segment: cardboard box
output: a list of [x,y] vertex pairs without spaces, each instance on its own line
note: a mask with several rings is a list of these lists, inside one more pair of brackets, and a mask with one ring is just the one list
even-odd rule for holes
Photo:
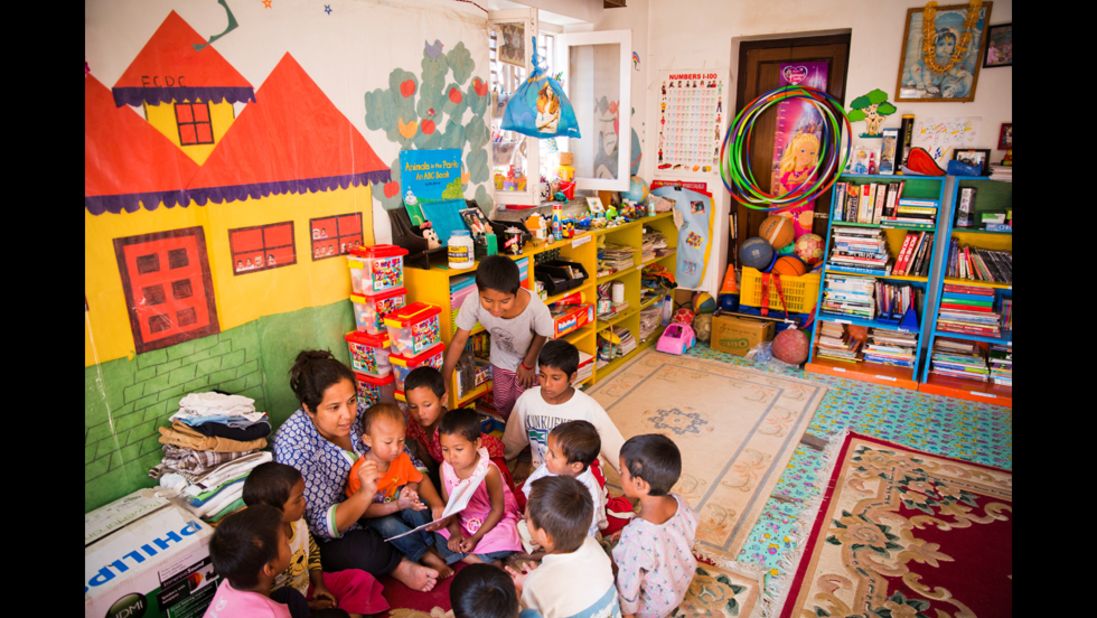
[[553,338],[559,338],[581,328],[588,323],[594,321],[594,309],[593,305],[585,304],[571,307],[565,307],[551,312],[553,320]]
[[775,323],[767,320],[759,320],[727,315],[715,315],[712,321],[710,347],[715,350],[737,355],[744,356],[755,346],[763,342],[772,340],[775,334]]
[[85,515],[85,616],[91,618],[122,618],[141,617],[201,618],[214,594],[218,578],[213,572],[208,548],[213,529],[185,509],[155,496],[152,490],[140,490]]

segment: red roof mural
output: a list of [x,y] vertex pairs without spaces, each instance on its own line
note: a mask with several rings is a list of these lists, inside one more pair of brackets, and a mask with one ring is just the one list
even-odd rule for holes
[[190,202],[182,190],[198,169],[197,164],[129,107],[116,108],[108,89],[91,74],[85,77],[85,205],[94,214],[138,210],[141,202],[150,211],[163,202],[169,207]]
[[382,162],[355,127],[332,103],[290,54],[286,53],[258,90],[256,101],[246,106],[188,186],[188,193],[199,205],[212,198],[215,202],[258,197],[275,193],[327,190],[366,183],[387,182],[391,175],[388,166]]
[[[171,11],[119,79],[113,89],[115,104],[139,106],[143,103],[156,104],[178,100],[226,101],[230,103],[254,101],[254,90],[251,84],[189,25],[175,11]],[[203,46],[200,51],[195,49],[196,45]]]

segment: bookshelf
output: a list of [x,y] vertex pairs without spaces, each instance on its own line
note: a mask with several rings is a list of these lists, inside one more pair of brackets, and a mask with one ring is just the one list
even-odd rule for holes
[[[820,285],[808,362],[804,367],[808,371],[917,390],[930,310],[930,293],[942,236],[938,232],[945,205],[946,177],[865,175],[843,174],[833,188]],[[865,203],[858,198],[852,211],[845,195],[851,186],[859,193],[873,184],[884,194],[878,207],[874,193]],[[848,344],[853,333],[865,336],[860,345],[836,351],[833,341],[839,336]],[[913,303],[913,312],[890,314],[891,307]],[[865,300],[870,293],[872,310],[866,309]],[[871,211],[859,210],[871,204]]]
[[[542,299],[546,306],[578,292],[583,304],[597,305],[597,287],[607,282],[620,281],[625,284],[626,309],[605,319],[599,318],[596,311],[594,321],[562,336],[582,352],[595,357],[593,374],[576,385],[585,386],[606,378],[617,367],[657,341],[661,328],[644,340],[640,336],[641,310],[654,308],[661,299],[653,298],[641,303],[640,287],[644,267],[654,264],[660,264],[674,271],[677,235],[671,212],[650,216],[616,227],[577,233],[575,237],[556,242],[528,242],[521,254],[507,256],[516,261],[527,260],[522,286],[534,292],[537,256],[556,250],[561,260],[580,263],[589,275],[587,281],[580,286]],[[441,308],[440,321],[443,342],[448,346],[456,330],[455,319],[458,306],[451,302],[455,280],[475,274],[475,269],[452,271],[443,263],[424,268],[406,267],[405,274],[408,302],[423,301]],[[637,341],[637,347],[628,354],[598,368],[598,333],[609,328],[627,329]],[[621,269],[602,277],[598,277],[598,249],[607,242],[633,248],[633,266]],[[660,232],[666,238],[668,249],[664,255],[644,257],[641,249],[644,225]],[[457,384],[450,384],[448,407],[452,409],[470,404],[492,388],[489,380],[457,398]],[[484,332],[479,325],[471,333],[470,338]],[[459,379],[455,371],[454,382]]]
[[[1000,264],[990,276],[996,281],[979,279],[985,272],[961,276],[956,270],[960,258],[952,256],[951,243],[985,252],[999,251],[1012,253],[1012,229],[983,229],[981,214],[1012,210],[1012,183],[993,180],[986,177],[950,176],[949,194],[952,207],[943,227],[943,255],[940,276],[933,282],[936,288],[931,309],[926,361],[922,370],[920,391],[964,399],[1012,407],[1011,362],[1009,363],[1008,384],[999,384],[974,365],[966,371],[979,377],[973,379],[935,373],[934,350],[939,341],[954,342],[955,346],[975,346],[985,358],[988,349],[998,346],[1012,353],[1012,333],[1001,320],[1003,305],[1012,303],[1012,272],[1004,273]],[[963,313],[969,306],[981,307],[981,311],[998,318],[998,332],[986,333],[986,326],[970,328],[966,325],[971,312]],[[961,211],[963,193],[968,189],[974,189],[974,199],[969,201],[971,216],[965,221],[965,213]],[[941,365],[947,369],[949,358],[941,356]],[[984,362],[985,372],[992,372],[991,363]]]

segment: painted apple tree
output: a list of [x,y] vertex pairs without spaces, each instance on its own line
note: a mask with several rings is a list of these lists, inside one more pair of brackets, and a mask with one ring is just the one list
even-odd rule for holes
[[[372,130],[381,130],[403,150],[420,149],[459,149],[463,150],[464,176],[462,183],[476,184],[475,201],[486,211],[490,212],[492,200],[487,184],[489,180],[488,151],[489,130],[484,118],[490,96],[487,82],[480,77],[473,77],[474,63],[468,49],[460,42],[449,52],[443,52],[443,44],[436,39],[433,44],[425,43],[420,76],[399,67],[390,72],[388,88],[373,90],[365,94],[366,126]],[[387,210],[401,205],[399,153],[390,164],[392,181],[375,185],[373,193]]]

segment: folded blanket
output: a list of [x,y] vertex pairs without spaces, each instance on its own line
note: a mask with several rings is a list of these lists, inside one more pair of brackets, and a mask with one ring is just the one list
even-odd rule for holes
[[161,464],[170,471],[179,471],[191,473],[195,475],[203,474],[222,464],[232,461],[256,452],[258,450],[231,452],[219,452],[203,450],[195,450],[165,443],[162,447],[164,453]]
[[248,441],[239,441],[220,437],[203,435],[183,423],[176,421],[171,428],[159,427],[160,436],[158,441],[162,444],[178,446],[198,450],[206,450],[220,452],[242,452],[265,448],[268,440],[262,438]]
[[185,424],[203,435],[221,437],[239,441],[248,441],[267,437],[272,430],[268,419],[242,426],[235,426],[213,421],[197,424],[188,423],[185,419],[179,419]]

